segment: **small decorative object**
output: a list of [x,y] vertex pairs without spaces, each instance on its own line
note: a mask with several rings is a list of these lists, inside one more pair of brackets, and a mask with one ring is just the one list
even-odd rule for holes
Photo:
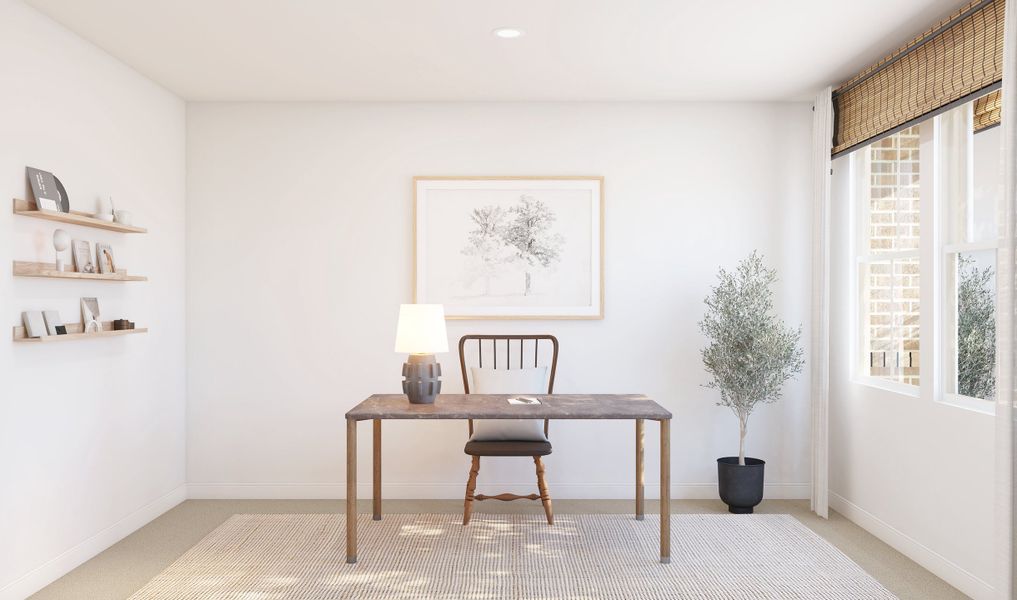
[[404,377],[402,387],[410,402],[414,404],[432,404],[439,393],[441,388],[440,376],[441,372],[440,364],[436,362],[434,354],[448,351],[447,333],[443,306],[434,304],[405,304],[400,306],[395,349],[396,353],[409,353],[408,361],[403,364],[402,372]]
[[68,196],[62,182],[51,173],[30,167],[26,167],[26,176],[30,185],[37,209],[42,210],[58,211],[68,213],[70,209]]
[[[59,328],[63,327],[63,324],[58,311],[46,310],[43,313],[47,331],[49,335],[59,335]],[[66,329],[64,327],[64,332],[66,333]]]
[[66,326],[64,325],[60,325],[55,328],[56,330],[56,334],[59,335],[66,335],[67,333]]
[[47,335],[47,330],[42,311],[27,311],[22,313],[22,318],[27,337],[35,338],[42,337]]
[[73,240],[72,255],[76,272],[84,273],[96,273],[95,266],[93,262],[91,250],[91,245],[89,241],[81,240]]
[[65,268],[65,265],[63,257],[61,253],[65,251],[70,247],[71,239],[68,233],[60,228],[54,231],[53,240],[53,245],[56,253],[55,262],[55,269],[59,272],[63,272]]
[[132,225],[133,221],[133,212],[126,210],[117,210],[115,213],[115,218],[116,222],[123,225],[128,226]]
[[745,441],[748,418],[758,403],[771,403],[781,398],[783,383],[802,370],[804,361],[800,345],[801,329],[790,329],[774,315],[771,285],[777,281],[776,270],[767,269],[757,251],[741,262],[733,273],[722,269],[718,272],[718,283],[705,300],[707,311],[699,327],[710,343],[701,352],[704,366],[713,378],[706,386],[721,391],[718,405],[732,409],[739,422],[739,456],[718,458],[719,497],[729,506],[730,513],[747,514],[762,500],[765,461],[745,456]]
[[109,244],[101,243],[96,243],[96,260],[98,267],[98,272],[104,274],[114,274],[116,271],[115,264],[111,247]]
[[444,304],[449,318],[501,318],[510,319],[544,318],[603,319],[603,177],[547,177],[415,177],[415,302]]
[[112,196],[107,199],[99,198],[97,202],[97,208],[94,218],[108,222],[113,222],[114,218]]
[[100,313],[97,298],[82,297],[81,300],[81,305],[83,329],[84,333],[102,332],[102,326],[100,320]]
[[126,330],[132,330],[136,327],[134,323],[126,319],[117,319],[113,321],[113,330],[117,331]]
[[538,398],[534,397],[520,396],[518,397],[512,397],[507,400],[509,404],[518,405],[537,405],[541,404]]

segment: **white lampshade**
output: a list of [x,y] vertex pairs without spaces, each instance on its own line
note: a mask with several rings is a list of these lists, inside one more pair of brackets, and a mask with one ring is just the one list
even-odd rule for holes
[[60,228],[54,231],[53,240],[53,244],[56,251],[64,251],[69,248],[71,239],[68,233]]
[[437,304],[402,304],[400,308],[395,347],[395,352],[411,354],[426,354],[443,353],[448,351],[448,346],[446,326],[443,305]]

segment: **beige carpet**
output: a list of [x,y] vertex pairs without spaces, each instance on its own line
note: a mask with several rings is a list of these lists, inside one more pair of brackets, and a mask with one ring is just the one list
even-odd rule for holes
[[536,515],[479,515],[464,529],[456,515],[389,515],[379,523],[361,515],[359,564],[345,565],[344,519],[338,515],[234,515],[134,595],[135,600],[179,599],[192,600],[463,599],[701,599],[844,599],[891,598],[895,597],[838,550],[789,515],[673,515],[672,564],[657,563],[658,528],[651,516],[641,523],[625,515],[561,515],[550,528]]

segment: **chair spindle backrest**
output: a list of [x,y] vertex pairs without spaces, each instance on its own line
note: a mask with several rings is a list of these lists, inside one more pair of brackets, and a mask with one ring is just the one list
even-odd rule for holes
[[[484,335],[473,334],[460,337],[458,349],[465,394],[470,394],[469,371],[466,364],[467,341],[476,341],[478,367],[484,367],[484,346],[486,341],[491,341],[491,367],[497,369],[501,365],[506,369],[513,368],[514,342],[518,342],[518,360],[514,368],[523,368],[529,364],[526,359],[528,342],[533,341],[533,367],[539,367],[541,341],[549,341],[552,349],[547,394],[553,394],[559,347],[558,341],[555,336],[547,334],[527,335]],[[469,434],[473,434],[473,421],[469,420]],[[549,425],[546,419],[543,426],[547,436]],[[503,351],[499,353],[499,344],[504,341]]]
[[[551,361],[548,382],[548,395],[553,393],[559,346],[555,336],[546,334],[534,335],[478,335],[474,334],[462,336],[459,341],[459,357],[465,393],[470,394],[469,371],[466,364],[467,341],[476,341],[478,367],[484,368],[484,341],[491,341],[490,348],[489,364],[491,368],[521,368],[527,366],[527,342],[533,341],[533,367],[539,367],[540,349],[540,341],[549,341],[552,348]],[[517,346],[514,342],[518,342],[518,362],[513,363],[513,346]],[[505,342],[501,352],[499,354],[499,342]]]

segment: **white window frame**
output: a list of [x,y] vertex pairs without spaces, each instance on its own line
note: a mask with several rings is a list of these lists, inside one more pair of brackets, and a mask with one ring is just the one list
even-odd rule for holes
[[[924,291],[926,271],[923,248],[925,244],[925,202],[921,202],[920,231],[919,248],[915,250],[895,250],[874,252],[868,249],[868,216],[870,208],[869,191],[869,146],[850,154],[850,189],[849,196],[856,206],[851,211],[851,247],[853,272],[851,279],[851,292],[856,306],[852,312],[853,347],[851,353],[855,361],[852,371],[852,382],[859,384],[911,397],[920,397],[923,385],[914,385],[870,375],[866,370],[869,353],[868,337],[869,333],[864,311],[868,311],[868,299],[862,297],[864,290],[860,284],[862,268],[868,263],[918,259],[921,280],[920,289]],[[926,148],[923,142],[919,150],[920,200],[925,197]],[[919,338],[925,348],[926,310],[925,297],[920,293],[921,318]],[[926,351],[920,350],[919,379],[923,383],[926,366]],[[919,124],[922,132],[933,125],[929,122]]]
[[[869,172],[867,163],[869,159],[868,146],[849,155],[849,198],[857,204],[850,212],[851,264],[854,270],[850,279],[850,292],[855,303],[851,315],[851,354],[855,362],[851,369],[853,383],[887,391],[911,398],[923,398],[947,406],[989,415],[995,415],[995,402],[946,391],[946,375],[956,369],[948,367],[946,361],[952,359],[946,351],[946,269],[952,253],[996,249],[998,265],[999,240],[944,244],[946,220],[943,173],[944,152],[941,146],[941,116],[936,116],[920,124],[919,166],[920,222],[921,231],[918,250],[872,252],[868,250]],[[866,370],[869,330],[865,316],[868,306],[861,283],[862,266],[872,262],[915,258],[919,260],[920,286],[920,382],[918,386],[869,375]]]
[[[934,255],[936,276],[933,282],[933,304],[935,315],[935,329],[933,333],[935,361],[936,367],[933,394],[934,401],[945,405],[995,416],[995,401],[947,391],[956,388],[956,383],[950,387],[946,386],[948,374],[956,374],[957,366],[950,363],[957,358],[947,351],[949,331],[956,325],[947,322],[947,283],[949,279],[947,272],[951,255],[964,252],[996,250],[998,263],[999,240],[945,244],[948,212],[944,190],[946,186],[943,180],[946,172],[942,133],[944,114],[933,118],[933,132],[935,183],[932,195],[933,242],[937,249]],[[974,157],[972,144],[965,159],[967,208],[973,211]],[[968,114],[962,118],[968,123],[972,122],[970,111],[973,105],[967,102]],[[966,226],[970,228],[973,224],[969,215]]]

